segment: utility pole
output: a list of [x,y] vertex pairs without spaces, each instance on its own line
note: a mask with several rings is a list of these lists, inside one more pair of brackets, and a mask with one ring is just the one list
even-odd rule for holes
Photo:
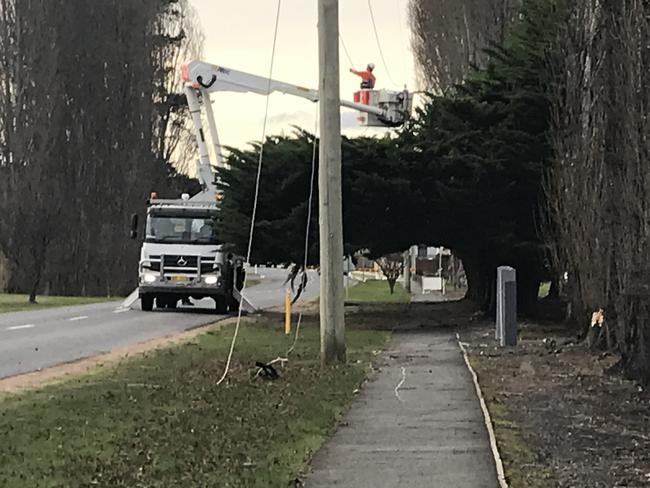
[[439,271],[439,277],[442,278],[442,257],[443,247],[439,247],[438,249],[439,263],[439,268],[438,273]]
[[338,38],[338,19],[339,15],[338,0],[318,0],[319,62],[320,124],[319,169],[319,208],[320,264],[321,268],[320,281],[320,314],[321,360],[322,365],[345,361],[346,349],[345,344],[343,258],[341,149],[339,61]]
[[404,269],[403,273],[404,279],[404,287],[407,292],[411,293],[411,282],[410,284],[411,279],[410,266],[411,262],[410,253],[410,247],[404,254],[403,259],[404,257]]

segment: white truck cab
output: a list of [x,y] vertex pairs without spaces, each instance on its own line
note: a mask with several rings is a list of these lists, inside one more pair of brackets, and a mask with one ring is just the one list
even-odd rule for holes
[[237,307],[234,290],[242,289],[244,274],[243,261],[224,251],[224,245],[215,229],[216,203],[184,200],[164,200],[152,199],[148,201],[144,241],[142,245],[139,266],[139,295],[143,310],[153,310],[154,301],[158,308],[175,308],[179,300],[191,298],[198,299],[207,297],[214,299],[217,313],[224,313]]

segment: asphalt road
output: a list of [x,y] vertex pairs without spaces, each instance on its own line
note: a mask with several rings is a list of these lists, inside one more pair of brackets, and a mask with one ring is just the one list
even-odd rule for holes
[[[151,312],[141,312],[139,301],[127,310],[119,309],[120,302],[116,302],[0,314],[0,378],[33,371],[55,365],[108,352],[115,348],[137,343],[215,322],[228,316],[213,314],[214,302],[208,299],[195,302],[194,307],[183,307],[176,310],[155,310]],[[284,304],[284,289],[282,285],[287,273],[285,269],[260,268],[259,273],[263,277],[261,283],[248,289],[244,294],[257,309],[264,309]],[[310,299],[318,296],[319,282],[317,274],[313,271],[303,298]]]

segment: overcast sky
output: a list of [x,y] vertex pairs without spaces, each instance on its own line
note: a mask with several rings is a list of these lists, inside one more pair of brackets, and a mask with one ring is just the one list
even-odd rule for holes
[[[269,72],[276,5],[276,0],[189,0],[197,12],[205,32],[204,61],[264,76]],[[363,69],[368,62],[374,62],[378,88],[402,88],[405,83],[412,89],[416,88],[413,61],[410,48],[410,33],[407,22],[407,0],[371,0],[380,39],[392,81],[387,74],[379,53],[372,26],[367,0],[340,0],[340,32],[356,69]],[[273,76],[277,80],[318,89],[317,0],[282,0]],[[221,144],[242,147],[249,141],[261,139],[265,97],[254,94],[217,93],[212,95]],[[312,131],[315,123],[315,104],[288,95],[274,94],[270,99],[268,135],[291,131],[291,125],[297,125]],[[349,72],[350,64],[340,47],[342,98],[351,100],[360,80]],[[342,121],[345,135],[360,135],[365,130],[356,127],[356,114],[343,108]]]

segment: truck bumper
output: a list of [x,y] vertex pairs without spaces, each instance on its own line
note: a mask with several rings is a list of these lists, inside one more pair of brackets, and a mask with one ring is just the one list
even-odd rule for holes
[[152,285],[141,284],[139,287],[139,296],[148,295],[176,295],[182,297],[197,297],[195,298],[208,297],[218,295],[227,295],[227,290],[222,286],[177,286],[156,284]]

